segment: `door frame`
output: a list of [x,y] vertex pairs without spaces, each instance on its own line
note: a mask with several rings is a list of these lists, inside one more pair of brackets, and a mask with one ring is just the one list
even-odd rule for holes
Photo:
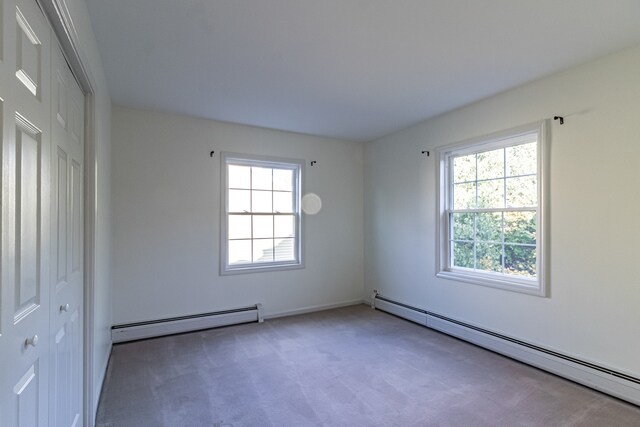
[[83,239],[84,243],[83,264],[84,271],[83,310],[84,323],[83,328],[83,425],[93,427],[97,405],[95,397],[94,364],[95,264],[96,249],[97,183],[96,174],[97,170],[96,129],[96,107],[95,94],[97,85],[87,59],[80,48],[80,40],[66,0],[36,0],[47,18],[61,46],[64,55],[85,96],[85,120],[84,127],[85,137],[84,160],[84,222]]

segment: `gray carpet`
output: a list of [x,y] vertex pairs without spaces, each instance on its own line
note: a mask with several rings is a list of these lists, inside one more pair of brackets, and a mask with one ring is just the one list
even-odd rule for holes
[[99,407],[97,423],[98,427],[266,426],[640,426],[640,408],[477,347],[362,305],[292,317],[269,320],[262,324],[248,324],[118,345],[114,347]]

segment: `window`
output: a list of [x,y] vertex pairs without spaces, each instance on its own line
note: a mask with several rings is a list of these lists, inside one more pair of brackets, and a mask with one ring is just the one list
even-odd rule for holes
[[304,161],[278,159],[223,153],[222,160],[222,205],[221,274],[230,274],[244,272],[264,271],[271,269],[296,268],[302,267],[301,251],[301,219],[300,210],[301,172]]
[[546,292],[544,277],[545,211],[545,159],[546,155],[545,138],[545,124],[542,122],[486,137],[445,147],[439,150],[440,163],[440,184],[439,277],[544,296]]

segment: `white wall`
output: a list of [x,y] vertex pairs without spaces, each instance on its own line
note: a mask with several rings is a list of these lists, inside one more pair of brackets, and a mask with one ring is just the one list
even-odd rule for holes
[[[113,107],[114,266],[113,320],[115,324],[213,311],[262,303],[266,314],[277,314],[310,307],[352,302],[362,299],[363,283],[363,183],[362,144],[120,107]],[[315,192],[323,199],[323,207],[318,215],[304,217],[305,269],[219,276],[220,151],[227,151],[303,159],[308,162],[303,177],[303,193]],[[317,166],[309,167],[310,160],[317,160]],[[213,159],[208,156],[211,150],[217,151]]]
[[112,232],[111,215],[111,102],[99,52],[91,24],[85,0],[66,0],[80,43],[81,57],[85,59],[94,79],[95,86],[95,109],[97,173],[96,178],[96,240],[93,319],[94,323],[93,376],[94,392],[94,417],[111,347],[110,331],[111,321],[111,239]]
[[[375,288],[385,296],[572,355],[640,376],[640,341],[638,337],[640,289],[638,270],[640,223],[640,46],[531,83],[438,117],[369,144],[365,149],[365,296]],[[421,156],[419,151],[551,117],[557,114],[565,115],[565,125],[552,122],[550,189],[551,229],[550,298],[543,298],[436,278],[436,156]]]

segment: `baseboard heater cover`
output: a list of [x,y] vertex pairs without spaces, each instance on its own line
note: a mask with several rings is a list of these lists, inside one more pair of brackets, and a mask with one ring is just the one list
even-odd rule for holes
[[374,291],[371,300],[372,307],[461,339],[555,374],[637,405],[640,405],[640,378],[554,351],[466,323],[386,298]]
[[263,313],[262,304],[259,303],[252,306],[206,313],[140,322],[116,325],[112,326],[111,331],[112,342],[117,343],[175,334],[207,329],[237,324],[255,322],[263,323]]

